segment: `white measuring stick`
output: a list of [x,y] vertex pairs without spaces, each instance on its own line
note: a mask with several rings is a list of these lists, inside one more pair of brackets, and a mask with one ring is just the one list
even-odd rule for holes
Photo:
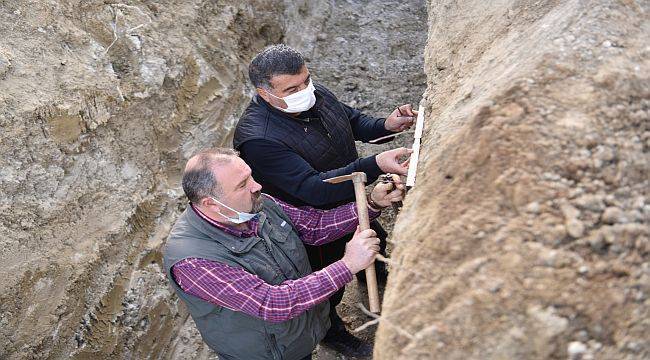
[[419,156],[420,147],[421,139],[423,131],[424,113],[424,107],[420,104],[418,111],[418,116],[416,122],[414,141],[412,148],[413,152],[411,155],[409,163],[409,167],[407,175],[406,184],[407,187],[412,187],[415,185],[415,181]]

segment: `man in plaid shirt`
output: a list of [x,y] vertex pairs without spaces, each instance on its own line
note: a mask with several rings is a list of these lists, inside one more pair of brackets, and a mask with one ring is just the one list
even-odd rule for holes
[[[165,251],[165,263],[172,285],[181,299],[186,303],[206,343],[224,359],[247,358],[309,359],[314,346],[323,338],[329,326],[327,298],[352,280],[352,275],[366,268],[373,260],[380,248],[374,230],[356,231],[352,240],[348,242],[342,259],[316,272],[311,271],[303,244],[318,245],[325,244],[355,230],[358,224],[355,203],[349,203],[330,210],[320,210],[309,207],[295,207],[261,193],[261,186],[251,177],[251,170],[234,150],[227,149],[207,149],[189,159],[183,175],[183,188],[191,203],[173,227]],[[391,184],[378,184],[369,196],[369,214],[372,220],[379,215],[382,208],[402,199],[403,184],[392,190]]]

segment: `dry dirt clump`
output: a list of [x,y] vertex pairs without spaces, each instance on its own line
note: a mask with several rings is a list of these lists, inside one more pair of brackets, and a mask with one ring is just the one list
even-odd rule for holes
[[18,359],[74,357],[81,358],[145,358],[165,355],[188,359],[205,350],[187,328],[179,332],[188,316],[171,292],[161,269],[160,246],[184,203],[178,180],[185,159],[200,147],[231,144],[227,137],[249,99],[246,66],[252,55],[267,44],[281,41],[283,3],[253,0],[242,2],[218,1],[35,1],[0,1],[0,126],[3,132],[0,147],[0,336],[0,359]]
[[396,245],[376,342],[375,359],[650,359],[650,82],[650,5],[642,1],[440,1],[429,3],[429,37],[425,57],[428,80],[426,128],[416,187],[410,192],[396,224],[393,239]]

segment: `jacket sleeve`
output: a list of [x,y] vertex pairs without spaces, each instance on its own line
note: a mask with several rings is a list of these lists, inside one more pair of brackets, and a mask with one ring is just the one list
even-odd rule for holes
[[358,159],[343,167],[325,172],[320,172],[311,167],[302,157],[286,146],[267,140],[251,140],[244,143],[240,148],[242,157],[255,171],[258,181],[272,184],[311,206],[318,207],[354,198],[354,191],[352,182],[345,182],[338,184],[329,184],[321,181],[328,178],[351,173],[357,171],[365,172],[369,183],[374,182],[381,173],[374,156]]
[[[349,120],[355,140],[366,142],[386,135],[393,134],[393,132],[386,130],[384,126],[385,119],[381,118],[377,118],[364,114],[360,111],[342,103]],[[384,143],[386,141],[382,141],[378,143]],[[387,141],[393,140],[392,139],[388,139]]]

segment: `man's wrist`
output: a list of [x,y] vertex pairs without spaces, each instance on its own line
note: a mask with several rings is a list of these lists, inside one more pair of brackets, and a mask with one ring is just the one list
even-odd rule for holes
[[367,194],[367,204],[371,211],[380,212],[386,207],[378,204],[373,200],[371,194]]
[[378,176],[384,173],[379,166],[377,160],[377,155],[374,155],[359,159],[359,166],[357,171],[361,171],[366,173],[369,182],[373,182]]
[[346,259],[345,255],[341,260],[341,261],[350,272],[353,276],[355,274],[360,270],[356,270],[350,261]]

